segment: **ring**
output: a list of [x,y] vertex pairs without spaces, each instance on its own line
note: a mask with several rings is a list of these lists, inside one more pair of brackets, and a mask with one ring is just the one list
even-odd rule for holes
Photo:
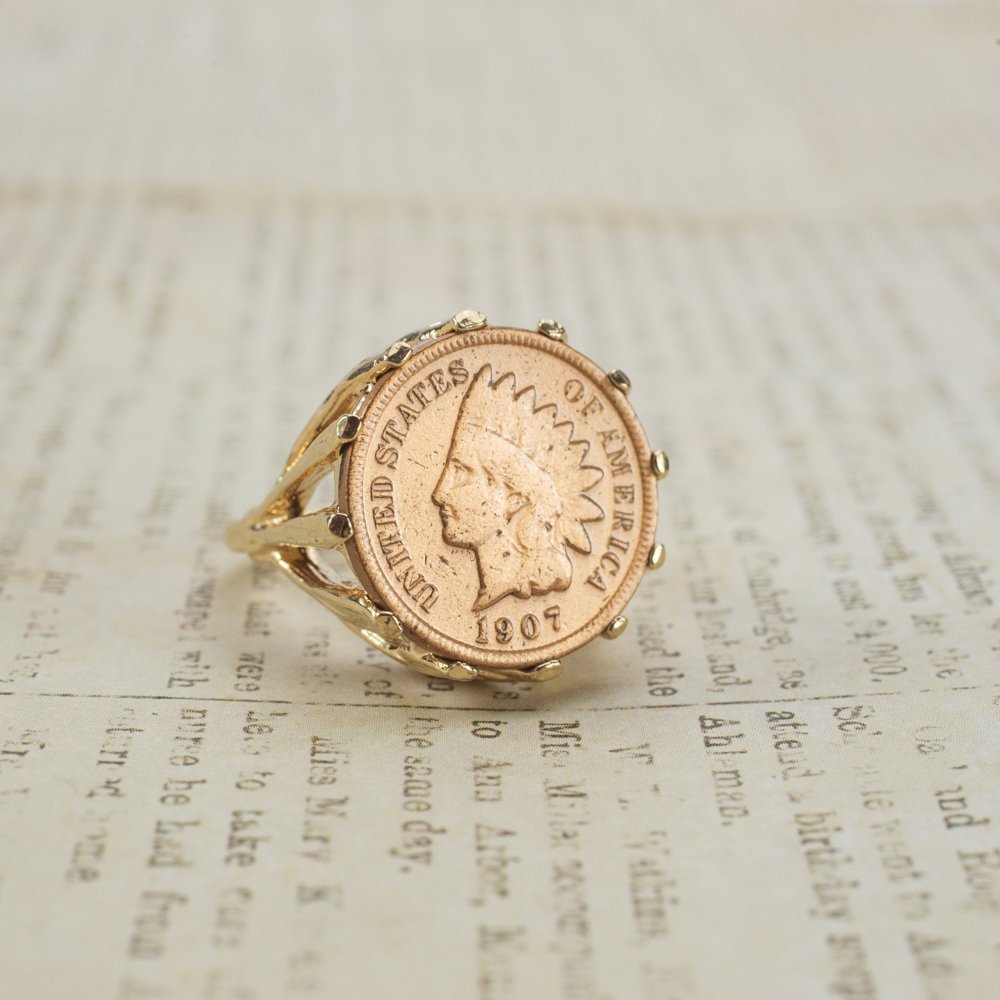
[[[484,314],[468,309],[443,322],[408,335],[355,367],[327,397],[296,441],[281,474],[264,501],[226,531],[229,547],[273,564],[363,638],[394,659],[431,676],[453,680],[542,681],[561,673],[563,657],[600,635],[615,639],[628,624],[622,613],[646,570],[662,566],[665,548],[655,541],[658,481],[668,473],[667,454],[651,449],[627,397],[631,382],[619,369],[607,372],[567,345],[564,327],[546,319],[530,330],[488,326]],[[332,486],[330,504],[309,504],[323,482]]]

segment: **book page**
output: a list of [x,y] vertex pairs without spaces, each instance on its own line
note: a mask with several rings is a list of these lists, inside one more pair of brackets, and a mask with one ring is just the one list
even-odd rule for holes
[[[513,7],[516,18],[442,4],[427,23],[407,7],[174,5],[105,3],[89,7],[14,5],[3,44],[0,171],[0,955],[10,998],[430,998],[947,998],[991,996],[1000,966],[998,491],[1000,487],[1000,315],[996,33],[985,6],[778,4],[759,17],[732,3],[699,14],[656,5]],[[410,331],[468,306],[515,327],[555,314],[578,350],[633,377],[632,401],[654,446],[670,452],[658,536],[668,556],[630,601],[626,633],[568,656],[562,676],[543,685],[459,684],[414,674],[376,653],[275,572],[225,548],[224,528],[264,496],[311,411],[354,363]],[[550,55],[552,74],[471,75],[464,87],[412,40],[435,25],[437,56],[481,36],[486,54]],[[457,126],[475,114],[502,157],[451,144]],[[552,161],[531,160],[548,134]]]

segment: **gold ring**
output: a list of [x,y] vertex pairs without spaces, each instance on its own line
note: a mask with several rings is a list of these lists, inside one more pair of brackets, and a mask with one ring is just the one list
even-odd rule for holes
[[[645,571],[663,564],[664,547],[656,542],[657,483],[669,470],[665,452],[652,451],[627,397],[631,383],[621,370],[605,371],[566,344],[565,328],[553,320],[541,320],[534,331],[490,326],[481,312],[469,310],[409,335],[355,367],[328,396],[297,439],[282,472],[264,501],[226,531],[229,547],[274,564],[357,633],[391,657],[428,675],[456,680],[547,680],[562,671],[562,658],[600,634],[615,639],[628,625],[623,612]],[[332,485],[332,500],[324,506],[310,502],[324,480]]]

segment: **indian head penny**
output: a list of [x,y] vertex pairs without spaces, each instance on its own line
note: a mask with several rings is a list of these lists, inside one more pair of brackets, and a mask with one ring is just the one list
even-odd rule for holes
[[564,655],[602,632],[632,596],[644,571],[656,523],[656,492],[647,440],[625,396],[594,363],[564,344],[525,330],[488,328],[431,342],[378,385],[365,410],[359,435],[347,450],[339,486],[341,509],[350,510],[355,530],[348,551],[359,578],[375,601],[398,617],[406,630],[442,655],[486,668],[523,667]]

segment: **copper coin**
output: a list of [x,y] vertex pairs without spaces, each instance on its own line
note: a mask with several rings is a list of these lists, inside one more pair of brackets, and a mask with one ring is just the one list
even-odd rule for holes
[[598,635],[622,610],[640,581],[653,540],[658,505],[649,447],[632,407],[599,367],[577,351],[533,331],[487,328],[430,342],[377,386],[362,416],[362,429],[346,453],[339,487],[341,508],[350,512],[355,530],[347,551],[360,580],[374,601],[397,616],[407,631],[439,654],[485,668],[524,667],[562,656]]

